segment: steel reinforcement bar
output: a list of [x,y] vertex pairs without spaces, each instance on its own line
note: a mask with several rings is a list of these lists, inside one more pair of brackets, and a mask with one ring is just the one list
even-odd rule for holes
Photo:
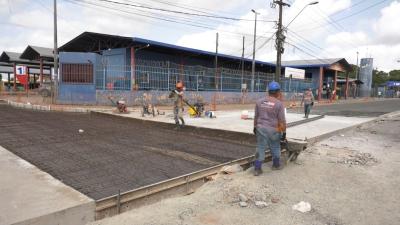
[[[199,187],[206,182],[210,180],[211,176],[218,174],[224,166],[238,164],[244,167],[249,167],[253,162],[255,156],[249,156],[243,158],[220,164],[212,167],[187,174],[142,187],[129,191],[98,200],[96,202],[96,220],[102,219],[108,217],[145,205],[150,204],[169,197],[193,193],[195,189]],[[306,149],[307,143],[303,141],[289,141],[289,149],[297,151]],[[268,151],[266,154],[266,162],[271,161],[271,155]]]

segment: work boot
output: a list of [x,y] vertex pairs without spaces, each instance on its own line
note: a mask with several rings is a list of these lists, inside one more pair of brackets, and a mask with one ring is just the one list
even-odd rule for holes
[[175,124],[174,130],[180,130],[181,127],[179,123],[180,122],[176,123]]
[[263,170],[262,172],[262,162],[258,160],[257,159],[254,163],[254,176],[260,176],[258,175],[262,174]]
[[279,170],[283,169],[283,166],[280,162],[280,158],[273,158],[273,161],[272,170]]

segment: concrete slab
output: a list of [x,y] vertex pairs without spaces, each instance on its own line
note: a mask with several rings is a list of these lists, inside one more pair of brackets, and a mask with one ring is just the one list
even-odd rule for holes
[[[376,117],[353,117],[331,116],[325,116],[324,118],[314,121],[288,128],[287,133],[288,138],[300,140],[308,140],[317,138],[327,134],[354,126],[366,122],[374,120]],[[217,129],[248,133],[253,133],[253,120],[244,120],[240,118],[241,114],[241,110],[235,110],[231,111],[216,111],[216,118],[192,118],[187,115],[183,115],[187,125],[190,125],[200,127]],[[171,111],[166,111],[164,115],[160,115],[155,117],[149,116],[142,117],[138,111],[134,111],[128,114],[117,114],[110,111],[103,111],[103,112],[120,116],[169,123],[174,123],[173,116]],[[303,114],[293,113],[287,113],[286,117],[288,123],[304,120]],[[310,115],[310,119],[317,116],[319,115]],[[249,111],[250,116],[254,115],[254,112]]]
[[[193,118],[188,115],[184,115],[184,119],[187,125],[190,125],[200,127],[217,129],[248,133],[252,133],[253,125],[253,119],[249,119],[247,120],[241,119],[242,110],[232,110],[228,111],[219,111],[215,112],[217,118]],[[102,112],[120,116],[140,119],[161,122],[169,123],[173,124],[174,122],[173,115],[172,111],[163,111],[166,115],[159,115],[155,117],[149,116],[141,117],[140,112],[136,111],[133,111],[128,114],[118,114],[111,112],[113,111],[100,111]],[[303,115],[294,113],[287,113],[286,118],[288,123],[304,120]],[[254,119],[254,111],[249,111],[249,117]],[[316,117],[318,115],[311,115],[310,118]]]
[[318,120],[307,123],[302,124],[289,128],[287,134],[290,138],[302,140],[319,139],[329,134],[336,133],[348,128],[377,119],[374,117],[354,117],[332,116],[326,116],[322,119]]
[[0,146],[0,221],[0,225],[7,225],[11,224],[20,225],[52,225],[56,224],[71,225],[82,225],[94,220],[95,204],[93,200],[65,185],[48,174],[40,170],[33,165],[17,156]]

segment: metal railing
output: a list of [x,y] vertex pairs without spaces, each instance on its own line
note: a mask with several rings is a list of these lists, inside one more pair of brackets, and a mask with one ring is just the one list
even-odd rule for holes
[[[131,90],[133,84],[135,90],[157,90],[161,91],[170,90],[174,88],[177,81],[183,81],[187,90],[192,91],[221,91],[238,92],[242,91],[242,83],[250,90],[251,78],[251,72],[231,69],[225,68],[218,68],[218,69],[201,66],[188,66],[167,62],[138,60],[134,71],[130,66],[120,65],[102,65],[96,68],[95,72],[96,80],[96,89],[101,90]],[[274,74],[270,73],[256,72],[255,77],[255,91],[259,92],[265,91],[269,82],[273,80]],[[135,82],[130,82],[132,77]]]

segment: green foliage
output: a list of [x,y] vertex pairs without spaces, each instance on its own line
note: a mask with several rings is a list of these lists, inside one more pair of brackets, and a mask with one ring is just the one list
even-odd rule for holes
[[378,86],[384,84],[388,79],[389,78],[387,73],[383,71],[380,71],[376,69],[374,69],[373,72],[372,78],[373,78],[372,82],[372,86]]
[[400,70],[393,70],[389,72],[389,78],[388,80],[396,81],[400,81]]
[[357,65],[355,65],[351,64],[352,70],[353,71],[349,72],[349,78],[355,79],[356,78],[357,70]]

